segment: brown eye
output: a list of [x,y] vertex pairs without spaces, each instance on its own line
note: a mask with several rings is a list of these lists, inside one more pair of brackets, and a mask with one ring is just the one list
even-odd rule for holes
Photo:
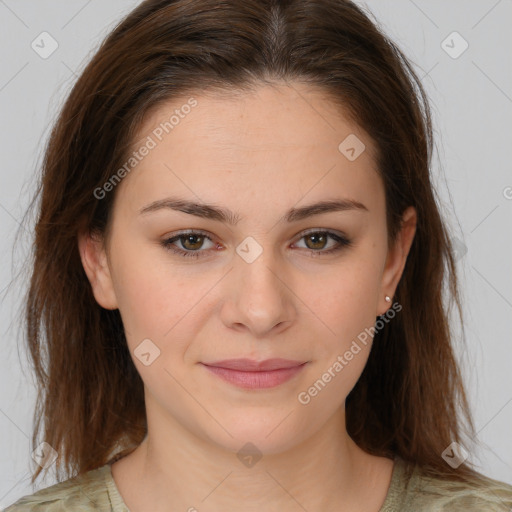
[[200,249],[204,241],[205,236],[196,234],[190,234],[186,235],[183,235],[179,237],[182,245],[185,249],[196,250]]
[[329,255],[352,245],[352,241],[343,235],[328,231],[322,231],[313,231],[303,234],[299,241],[300,242],[304,241],[305,249],[309,250],[309,255],[314,257],[319,256]]
[[[307,247],[311,249],[320,249],[318,250],[324,249],[327,242],[328,236],[326,236],[326,233],[312,233],[314,234],[307,235],[303,238],[307,241],[306,242]],[[307,243],[309,239],[312,243]]]
[[[192,231],[190,232],[182,233],[162,241],[161,244],[164,248],[180,256],[187,257],[197,258],[205,256],[209,249],[216,246],[215,245],[210,236],[205,233],[198,231]],[[210,247],[204,247],[205,241],[211,243]]]

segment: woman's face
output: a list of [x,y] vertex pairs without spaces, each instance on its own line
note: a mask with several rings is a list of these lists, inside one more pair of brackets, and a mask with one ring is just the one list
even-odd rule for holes
[[[319,92],[303,84],[272,86],[262,85],[255,94],[219,95],[195,95],[161,106],[146,119],[133,146],[140,158],[116,187],[107,261],[101,246],[81,237],[81,256],[98,302],[105,308],[119,308],[133,360],[144,382],[149,428],[183,427],[205,441],[236,450],[249,441],[263,452],[274,453],[296,445],[324,427],[335,414],[344,414],[344,400],[356,383],[366,363],[372,340],[367,331],[390,306],[383,298],[394,294],[414,233],[414,210],[410,209],[398,244],[388,249],[384,189],[374,164],[372,142],[364,131],[352,123]],[[232,370],[209,370],[205,363],[241,358],[258,361],[279,358],[295,361],[295,369],[260,373],[239,373]],[[347,208],[313,208],[314,204],[347,202]]]

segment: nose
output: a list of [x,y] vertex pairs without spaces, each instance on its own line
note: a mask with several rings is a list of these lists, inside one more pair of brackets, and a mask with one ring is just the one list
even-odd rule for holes
[[234,261],[234,267],[229,274],[229,282],[221,311],[222,320],[227,327],[241,331],[247,330],[255,338],[267,337],[283,331],[292,324],[296,314],[296,308],[293,299],[294,295],[287,280],[287,274],[278,266],[278,262],[274,256],[272,249],[267,248],[252,262],[236,255]]

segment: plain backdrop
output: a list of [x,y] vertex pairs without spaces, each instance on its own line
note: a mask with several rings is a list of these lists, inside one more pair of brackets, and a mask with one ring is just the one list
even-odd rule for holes
[[[456,243],[464,301],[466,336],[454,340],[467,384],[478,436],[469,455],[483,474],[512,484],[512,356],[512,228],[512,78],[511,37],[512,1],[507,0],[372,0],[365,3],[385,30],[412,61],[429,95],[433,109],[437,152],[434,161],[433,174],[445,217]],[[14,238],[34,190],[36,172],[51,125],[78,73],[113,26],[139,2],[132,0],[0,0],[0,139],[1,145],[0,188],[0,327],[2,336],[0,366],[0,509],[26,494],[56,482],[49,477],[30,485],[29,472],[35,463],[32,459],[31,433],[35,400],[34,380],[27,363],[19,323],[20,302],[26,285],[26,275],[16,276],[30,246],[31,225],[21,231],[21,241],[13,253]],[[45,59],[31,47],[46,31],[59,46]]]

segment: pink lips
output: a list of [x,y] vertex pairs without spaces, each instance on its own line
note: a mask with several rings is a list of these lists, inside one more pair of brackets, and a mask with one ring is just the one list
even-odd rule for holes
[[270,359],[260,362],[248,359],[233,359],[229,360],[217,361],[209,363],[202,363],[208,370],[227,381],[240,387],[248,389],[267,388],[274,387],[287,381],[302,370],[306,362],[297,361],[282,359]]

